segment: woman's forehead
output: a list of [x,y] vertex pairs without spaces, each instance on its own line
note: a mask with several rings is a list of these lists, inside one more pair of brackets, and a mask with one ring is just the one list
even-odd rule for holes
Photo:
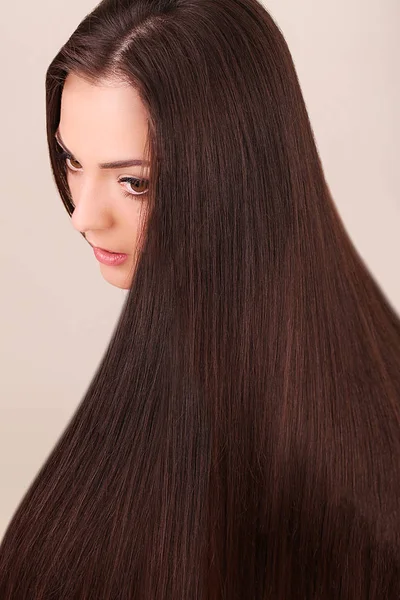
[[136,90],[130,85],[118,83],[93,84],[74,74],[69,74],[66,80],[62,94],[61,103],[60,121],[58,130],[65,145],[77,159],[80,154],[89,156],[95,154],[99,162],[110,162],[121,157],[121,151],[125,158],[134,154],[139,156],[143,153],[148,134],[148,122],[147,113]]

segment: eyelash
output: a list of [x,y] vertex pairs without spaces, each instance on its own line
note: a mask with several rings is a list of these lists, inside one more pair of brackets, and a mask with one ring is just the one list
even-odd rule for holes
[[[65,163],[66,167],[71,173],[75,173],[79,171],[79,169],[73,169],[68,166],[67,160],[71,160],[74,158],[68,153],[64,151],[58,153],[58,159]],[[119,179],[119,183],[128,183],[132,184],[134,182],[144,182],[149,185],[149,181],[148,179],[125,176]],[[133,192],[135,191],[130,192],[124,191],[124,196],[130,198],[143,196],[147,194],[147,190],[139,193]]]

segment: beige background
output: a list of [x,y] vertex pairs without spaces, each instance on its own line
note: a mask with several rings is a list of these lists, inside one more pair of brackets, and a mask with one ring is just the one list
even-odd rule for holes
[[[70,419],[89,383],[104,352],[119,314],[126,292],[111,286],[102,279],[99,266],[86,242],[72,227],[52,180],[45,139],[45,71],[50,61],[81,20],[96,4],[91,0],[38,0],[31,2],[8,3],[0,25],[0,49],[2,60],[0,107],[1,143],[0,191],[1,195],[1,275],[0,502],[0,537],[25,492]],[[301,0],[271,0],[264,3],[281,27],[293,55],[329,184],[352,239],[389,299],[400,315],[399,237],[400,215],[399,144],[400,136],[400,44],[398,34],[400,23],[400,3],[396,0]]]

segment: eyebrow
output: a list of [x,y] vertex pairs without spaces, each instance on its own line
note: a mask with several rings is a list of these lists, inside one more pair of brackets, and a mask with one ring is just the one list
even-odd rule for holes
[[[115,162],[100,163],[99,165],[100,169],[110,169],[123,168],[137,166],[150,166],[150,162],[146,160],[134,159],[126,159],[128,160],[113,161]],[[74,158],[75,158],[73,154],[68,149],[63,142],[60,134],[58,128],[55,134],[55,138],[61,147],[69,154]]]

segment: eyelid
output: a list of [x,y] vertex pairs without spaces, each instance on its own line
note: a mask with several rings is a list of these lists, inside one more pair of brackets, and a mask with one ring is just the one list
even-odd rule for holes
[[[63,154],[63,158],[66,160],[73,160],[79,163],[80,165],[79,161],[76,161],[76,160],[73,156],[68,153],[64,152]],[[67,166],[68,169],[73,172],[78,172],[81,170],[70,166]]]
[[[130,183],[132,180],[149,184],[150,182],[148,178],[131,176],[127,175],[124,175],[119,178],[118,177],[118,182],[122,184],[125,183]],[[132,190],[126,193],[130,196],[137,196],[139,197],[147,194],[148,192],[148,184],[147,187],[144,192],[136,192]],[[123,188],[126,189],[128,188]]]
[[72,156],[71,153],[67,152],[64,148],[60,143],[57,138],[56,136],[55,138],[55,142],[56,140],[58,154],[60,158],[64,158],[67,157],[76,160],[75,157]]
[[57,154],[58,159],[64,161],[67,159],[73,160],[79,163],[80,164],[74,156],[67,152],[59,145],[59,148]]
[[[130,183],[131,180],[142,182],[143,181],[149,184],[150,180],[144,177],[139,177],[127,175],[121,175],[118,179],[118,183],[122,184],[125,183]],[[127,191],[127,195],[135,197],[136,196],[142,196],[148,194],[148,189],[144,190],[146,191],[140,192],[136,192],[132,190],[131,191]],[[59,156],[59,158],[64,160],[69,159],[77,160],[67,152],[63,151]],[[77,169],[67,165],[67,170],[73,173],[78,173],[81,169]],[[128,189],[124,187],[125,191]]]

